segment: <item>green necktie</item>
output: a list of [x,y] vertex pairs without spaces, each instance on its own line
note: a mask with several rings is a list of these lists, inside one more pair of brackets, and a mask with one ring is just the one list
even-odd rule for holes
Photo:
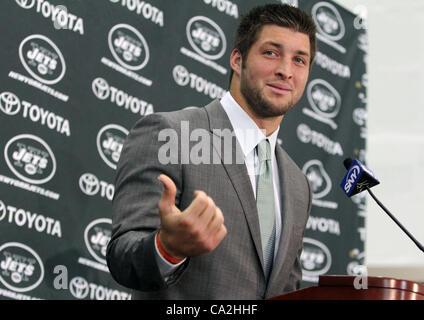
[[274,195],[273,180],[271,156],[271,149],[269,141],[266,139],[257,144],[258,160],[258,165],[259,171],[257,177],[257,185],[256,200],[259,218],[261,236],[261,240],[264,260],[265,273],[267,280],[272,266],[274,253],[275,231],[275,210]]

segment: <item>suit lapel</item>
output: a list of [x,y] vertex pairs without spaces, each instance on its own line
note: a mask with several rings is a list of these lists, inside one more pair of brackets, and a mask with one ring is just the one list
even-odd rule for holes
[[[218,138],[221,144],[214,144],[214,147],[221,157],[221,161],[230,179],[239,199],[245,215],[247,222],[256,250],[256,252],[263,268],[264,268],[260,234],[258,214],[254,195],[245,163],[237,164],[235,159],[244,159],[241,157],[243,154],[241,148],[234,134],[234,130],[229,119],[222,106],[217,99],[205,107],[209,120],[210,129],[212,133],[213,142]],[[222,134],[226,128],[232,135],[231,161],[226,161],[225,148],[224,140],[229,138],[229,134]],[[217,150],[216,146],[221,146],[221,150]]]
[[[289,174],[288,170],[285,170],[285,155],[278,143],[276,146],[276,156],[277,164],[279,169],[280,189],[281,216],[282,226],[281,234],[279,242],[279,248],[275,258],[272,271],[269,280],[269,284],[275,284],[281,286],[281,282],[276,280],[281,278],[281,274],[288,274],[291,267],[290,265],[284,263],[293,243],[290,243],[292,236],[293,229],[289,226],[293,226],[295,221],[295,213],[296,211],[294,207],[293,201],[296,197],[296,195],[292,194],[290,183]],[[271,288],[267,287],[269,291]]]

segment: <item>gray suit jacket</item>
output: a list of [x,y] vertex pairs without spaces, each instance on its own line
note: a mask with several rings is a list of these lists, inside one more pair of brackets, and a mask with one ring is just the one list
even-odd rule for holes
[[[235,153],[240,147],[234,136],[232,152],[234,157],[232,163],[225,161],[214,164],[182,164],[180,160],[175,164],[161,164],[158,158],[159,149],[166,143],[158,141],[158,134],[163,129],[174,129],[178,136],[178,150],[179,160],[186,155],[181,138],[181,122],[188,121],[190,132],[197,128],[206,128],[211,145],[215,142],[211,152],[210,159],[219,155],[223,158],[224,142],[220,154],[218,142],[223,139],[214,129],[228,129],[233,131],[231,124],[221,104],[217,100],[202,108],[152,114],[138,121],[128,136],[123,148],[117,170],[113,211],[113,231],[107,250],[107,261],[111,274],[119,284],[134,289],[132,299],[261,299],[275,296],[298,288],[301,278],[300,256],[302,248],[302,240],[311,205],[311,193],[306,177],[281,147],[277,143],[276,154],[282,193],[281,198],[282,230],[279,248],[268,283],[264,275],[258,215],[254,195],[245,164],[236,164]],[[213,199],[224,215],[227,235],[214,251],[197,257],[188,258],[166,282],[162,277],[156,263],[154,241],[160,223],[158,204],[163,188],[157,177],[162,173],[168,175],[177,185],[176,205],[183,211],[192,202],[194,190],[203,190]],[[190,141],[190,150],[199,142]]]

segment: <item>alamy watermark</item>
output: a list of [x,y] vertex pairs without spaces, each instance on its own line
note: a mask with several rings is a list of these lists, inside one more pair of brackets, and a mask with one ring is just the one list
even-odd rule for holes
[[62,5],[58,5],[57,7],[56,5],[57,15],[55,19],[53,19],[54,23],[54,28],[58,30],[61,29],[68,29],[68,11],[67,7]]
[[362,271],[361,269],[361,274],[354,277],[353,285],[356,290],[364,290],[368,289],[368,274],[366,266],[363,266]]
[[54,274],[58,274],[54,279],[53,283],[53,287],[57,290],[63,290],[61,289],[67,290],[68,288],[68,271],[66,266],[62,265],[56,265],[54,268],[53,272]]
[[258,141],[265,136],[265,130],[251,129],[237,129],[234,131],[227,128],[223,129],[213,129],[212,132],[202,128],[197,128],[190,130],[189,121],[181,121],[180,133],[171,128],[163,129],[159,132],[158,139],[159,142],[164,142],[160,147],[158,151],[158,160],[162,165],[175,164],[192,164],[196,165],[205,164],[245,164],[245,157],[241,149],[240,144],[244,144],[245,141],[250,140]]

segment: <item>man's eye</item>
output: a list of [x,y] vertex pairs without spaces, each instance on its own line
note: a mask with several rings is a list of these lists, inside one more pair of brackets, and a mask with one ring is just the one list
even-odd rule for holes
[[263,53],[266,55],[272,56],[276,56],[276,53],[275,52],[270,50],[267,50]]
[[296,56],[295,61],[298,63],[305,64],[305,60],[303,58],[297,57]]

